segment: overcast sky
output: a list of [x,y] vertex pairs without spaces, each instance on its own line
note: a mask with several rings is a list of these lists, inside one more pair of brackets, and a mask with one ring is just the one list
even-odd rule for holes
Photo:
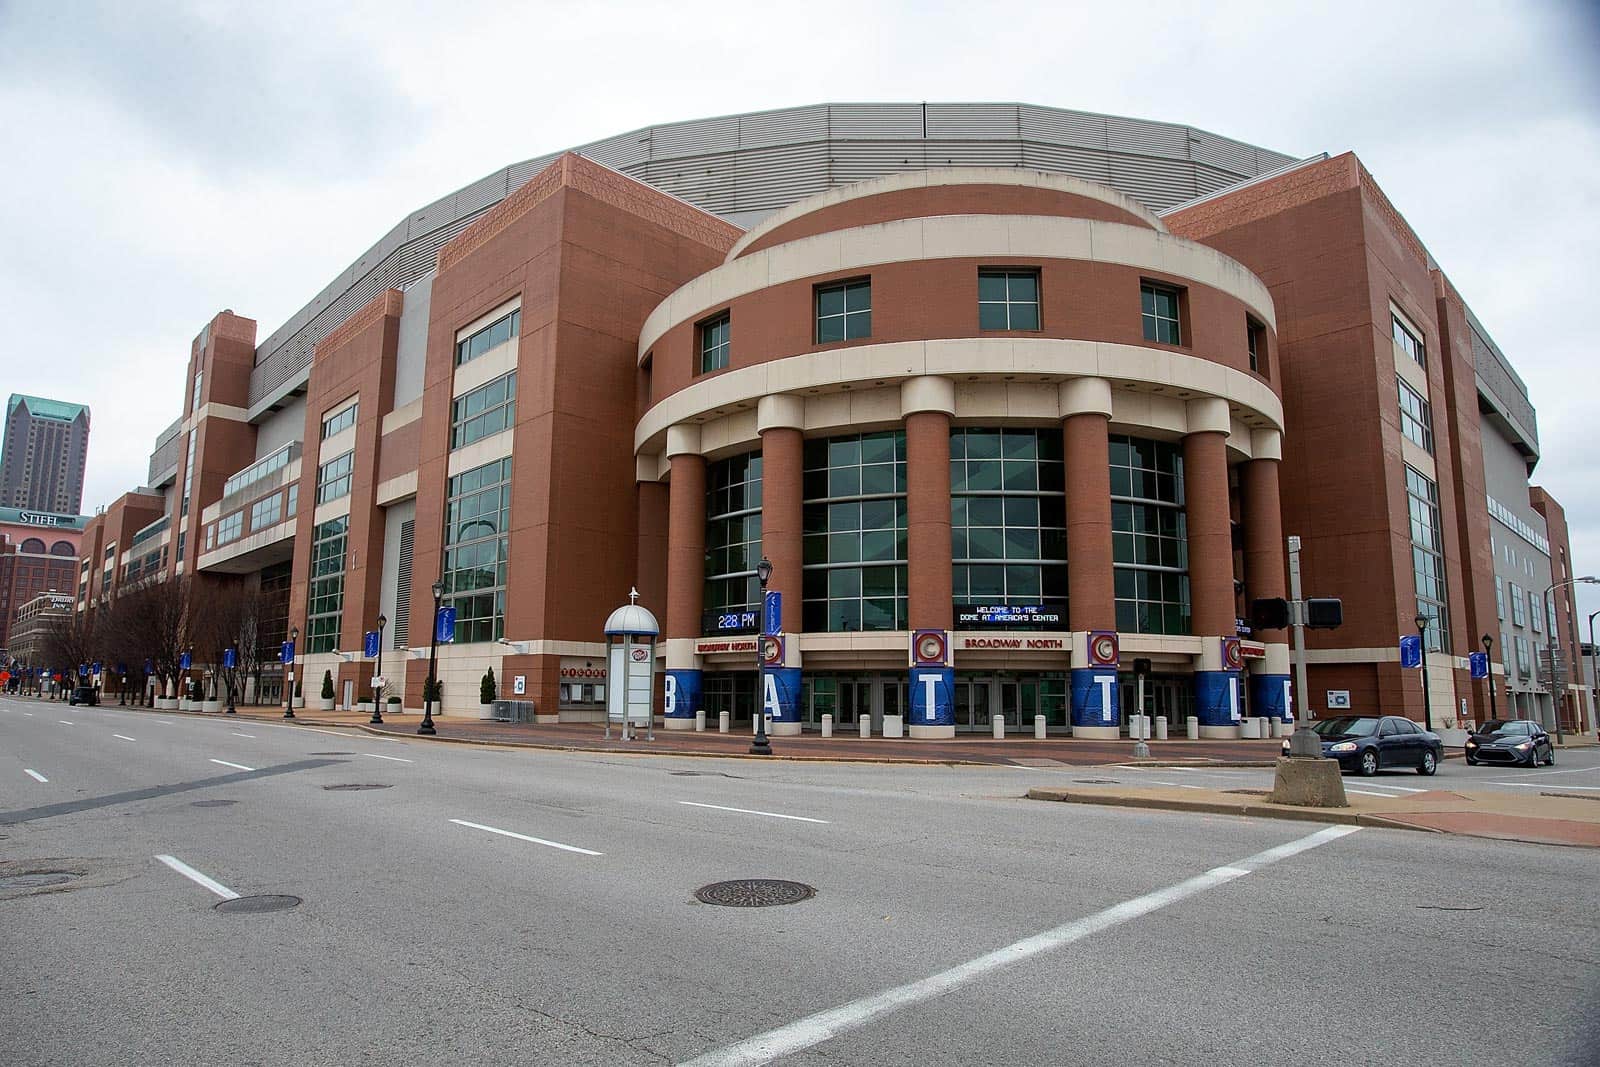
[[[90,512],[143,480],[154,436],[178,415],[189,342],[222,307],[256,319],[264,338],[413,208],[512,162],[655,123],[827,101],[1014,101],[1184,123],[1297,156],[1355,150],[1526,379],[1538,410],[1543,458],[1534,477],[1566,505],[1578,571],[1600,571],[1593,308],[1600,226],[1600,26],[1591,3],[1406,2],[1143,4],[807,3],[803,5],[401,3],[329,5],[0,0],[0,324],[0,393],[19,391],[90,404],[94,418],[84,508]],[[1600,586],[1586,594],[1583,612],[1600,609]]]

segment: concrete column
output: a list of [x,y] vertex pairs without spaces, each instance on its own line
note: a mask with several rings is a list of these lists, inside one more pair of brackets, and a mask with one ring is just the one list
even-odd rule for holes
[[1236,632],[1226,444],[1229,420],[1226,402],[1218,398],[1189,402],[1189,432],[1183,440],[1188,549],[1192,607],[1192,633],[1203,636],[1233,636]]
[[[1276,430],[1257,430],[1252,433],[1252,460],[1240,467],[1244,533],[1244,576],[1248,598],[1276,598],[1287,597],[1285,543],[1282,528],[1280,496],[1281,435]],[[1274,631],[1253,635],[1259,640],[1278,639],[1278,643],[1268,644],[1266,659],[1259,662],[1249,676],[1250,705],[1255,714],[1280,722],[1292,722],[1293,715],[1288,652],[1287,631]]]
[[703,691],[702,675],[693,653],[693,641],[701,635],[703,609],[707,463],[700,453],[700,434],[697,426],[677,425],[668,429],[667,452],[670,464],[665,631],[667,659],[665,729],[691,730]]
[[758,411],[758,426],[762,443],[762,550],[773,565],[773,575],[769,588],[782,593],[783,607],[782,629],[790,634],[801,632],[802,589],[803,399],[778,394],[761,398]]

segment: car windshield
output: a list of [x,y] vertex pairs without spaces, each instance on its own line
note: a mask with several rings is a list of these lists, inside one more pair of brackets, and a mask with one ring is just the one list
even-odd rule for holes
[[1521,727],[1519,723],[1504,721],[1492,720],[1485,723],[1479,732],[1483,734],[1490,734],[1502,732],[1509,733],[1521,733]]
[[1322,721],[1313,725],[1312,730],[1323,736],[1368,736],[1376,733],[1378,719],[1346,716]]

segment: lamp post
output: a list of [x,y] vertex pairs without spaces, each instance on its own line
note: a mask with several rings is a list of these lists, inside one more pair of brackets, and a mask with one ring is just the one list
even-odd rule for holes
[[1600,663],[1597,663],[1597,651],[1595,641],[1595,618],[1600,615],[1600,611],[1588,614],[1588,630],[1590,638],[1590,675],[1589,679],[1590,699],[1591,728],[1596,727],[1596,688],[1600,678]]
[[188,646],[187,653],[190,666],[184,669],[183,694],[183,699],[189,702],[192,710],[192,697],[189,695],[192,693],[193,651],[192,643]]
[[424,688],[424,717],[417,733],[421,735],[433,735],[437,732],[432,719],[432,703],[437,691],[436,666],[440,606],[444,589],[443,580],[434,582],[431,588],[434,600],[428,677]]
[[380,702],[383,695],[376,681],[382,677],[382,654],[383,636],[387,621],[386,616],[381,613],[377,618],[378,635],[379,637],[372,689],[373,711],[369,724],[378,725],[383,723]]
[[1428,616],[1419,613],[1414,620],[1420,636],[1421,654],[1421,660],[1420,664],[1424,702],[1425,727],[1430,733],[1432,730],[1430,685],[1428,675],[1427,648],[1427,641],[1426,632],[1429,621]]
[[749,752],[755,755],[771,755],[772,751],[766,730],[764,701],[765,621],[765,595],[773,568],[771,561],[763,555],[756,568],[760,589],[760,600],[758,608],[758,631],[756,644],[757,688],[755,712],[756,718],[756,733]]
[[290,644],[291,658],[288,664],[286,691],[285,719],[294,719],[293,707],[295,676],[295,665],[299,651],[297,641],[299,632],[298,627],[292,627],[290,631]]
[[227,701],[226,714],[232,715],[236,714],[235,697],[235,687],[237,675],[237,667],[226,667],[226,660],[230,659],[237,664],[237,650],[231,647],[225,654],[225,669],[227,673],[225,677],[225,682],[227,689]]
[[125,672],[120,675],[119,692],[119,706],[126,706],[126,686],[127,678]]
[[1489,700],[1490,721],[1495,721],[1497,717],[1495,706],[1495,686],[1492,674],[1492,651],[1493,639],[1491,635],[1483,634],[1481,640],[1489,661],[1489,670],[1486,678]]
[[1551,608],[1549,599],[1554,590],[1580,583],[1587,584],[1600,584],[1600,577],[1590,575],[1569,578],[1552,584],[1546,589],[1541,606],[1546,613],[1546,620],[1548,632],[1548,648],[1550,659],[1550,685],[1552,701],[1552,711],[1555,722],[1558,745],[1564,745],[1564,739],[1560,711],[1561,700],[1557,687],[1561,680],[1557,677],[1556,662],[1558,643],[1556,627],[1551,620],[1556,613]]

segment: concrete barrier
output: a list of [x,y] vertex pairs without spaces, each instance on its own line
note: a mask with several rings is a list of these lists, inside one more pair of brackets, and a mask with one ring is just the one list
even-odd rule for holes
[[706,728],[706,712],[702,709],[695,712],[695,723],[694,728],[696,732],[703,732]]
[[1155,739],[1160,740],[1168,740],[1168,718],[1165,716],[1159,716],[1155,718]]
[[995,716],[992,720],[992,736],[996,739],[1003,739],[1005,735],[1005,721],[1003,716]]
[[719,713],[719,723],[718,728],[720,733],[726,733],[730,732],[730,712],[724,711]]
[[1033,719],[1033,727],[1035,739],[1045,739],[1047,735],[1046,717],[1041,714],[1036,714]]
[[824,738],[831,738],[833,731],[833,714],[824,714],[821,718],[821,736]]
[[871,722],[870,715],[862,715],[859,719],[859,734],[862,739],[870,738],[871,734]]
[[883,715],[883,738],[904,738],[904,720],[902,715],[887,714]]
[[1188,739],[1195,740],[1199,738],[1199,719],[1195,716],[1188,716],[1186,722],[1186,734]]
[[1241,725],[1241,736],[1245,739],[1260,739],[1261,735],[1260,730],[1260,720],[1252,717],[1247,717],[1242,720]]

